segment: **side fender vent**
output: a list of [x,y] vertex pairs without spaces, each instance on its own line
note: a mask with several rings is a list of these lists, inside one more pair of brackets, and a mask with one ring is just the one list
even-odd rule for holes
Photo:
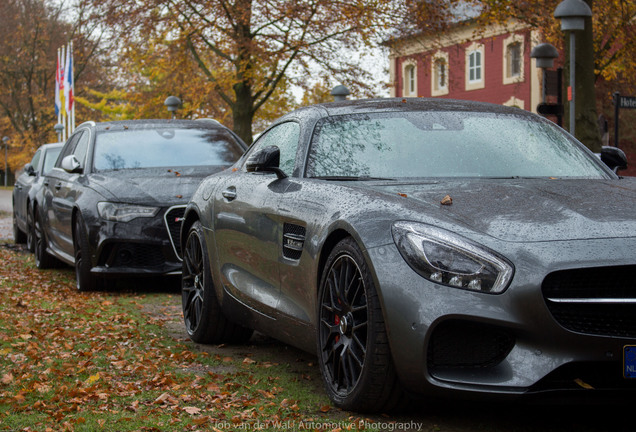
[[284,223],[283,232],[283,256],[289,259],[296,260],[300,259],[305,240],[306,229],[302,226],[289,223]]

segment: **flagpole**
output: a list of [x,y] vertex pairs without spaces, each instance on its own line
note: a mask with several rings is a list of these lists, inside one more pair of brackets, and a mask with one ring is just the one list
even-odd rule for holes
[[64,143],[67,139],[67,120],[65,108],[64,82],[65,80],[65,48],[64,44],[61,48],[61,72],[62,70],[61,79],[60,98],[61,102],[62,124],[64,127],[62,134]]
[[[73,49],[73,43],[71,40],[70,45],[70,58],[71,70],[70,70],[72,82],[71,83],[71,94],[74,100],[75,91],[74,93],[74,81],[75,83],[74,74]],[[72,120],[72,131],[76,130],[75,129],[75,104],[73,99],[71,110]]]
[[[59,47],[57,50],[57,54],[56,77],[56,91],[57,95],[56,100],[56,104],[60,102],[59,95],[59,91],[60,65],[60,54],[61,49]],[[57,110],[57,123],[61,125],[61,115],[62,117],[61,102],[60,105]],[[61,140],[63,134],[59,134],[57,139]]]

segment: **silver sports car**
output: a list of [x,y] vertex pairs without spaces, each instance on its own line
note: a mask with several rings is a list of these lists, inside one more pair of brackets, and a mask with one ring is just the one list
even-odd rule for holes
[[[610,147],[597,156],[553,123],[520,109],[462,101],[415,99],[387,99],[339,102],[302,108],[277,120],[232,168],[204,179],[186,208],[181,238],[184,255],[182,298],[186,330],[194,341],[206,343],[244,342],[254,329],[317,355],[328,396],[341,408],[363,411],[384,411],[399,403],[403,394],[517,396],[555,392],[636,393],[636,178],[620,178],[612,169],[625,164],[624,155]],[[616,167],[601,162],[615,159]]]

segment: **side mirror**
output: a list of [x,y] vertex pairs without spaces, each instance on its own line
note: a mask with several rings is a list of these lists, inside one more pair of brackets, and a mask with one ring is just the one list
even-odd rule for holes
[[74,155],[70,155],[63,158],[61,164],[62,169],[69,173],[81,173],[82,169],[81,165]]
[[31,163],[27,163],[24,167],[24,172],[29,176],[36,176],[36,172],[34,167],[33,167]]
[[615,172],[622,170],[627,168],[627,158],[624,152],[620,149],[616,147],[607,146],[603,146],[601,152],[601,160],[611,169]]
[[276,146],[267,146],[250,155],[246,163],[246,168],[247,172],[254,172],[275,173],[280,180],[288,176],[280,169],[280,149]]

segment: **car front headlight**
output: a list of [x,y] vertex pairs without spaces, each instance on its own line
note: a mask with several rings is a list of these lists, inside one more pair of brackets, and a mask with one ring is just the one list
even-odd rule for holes
[[106,220],[120,222],[127,222],[139,217],[153,217],[158,213],[159,209],[158,207],[144,206],[131,204],[107,202],[99,202],[97,205],[98,212],[100,217]]
[[514,271],[513,265],[503,257],[481,245],[447,231],[425,224],[410,222],[395,222],[392,231],[394,240],[402,256],[411,268],[428,280],[438,284],[481,292],[497,294],[503,292],[511,281]]

